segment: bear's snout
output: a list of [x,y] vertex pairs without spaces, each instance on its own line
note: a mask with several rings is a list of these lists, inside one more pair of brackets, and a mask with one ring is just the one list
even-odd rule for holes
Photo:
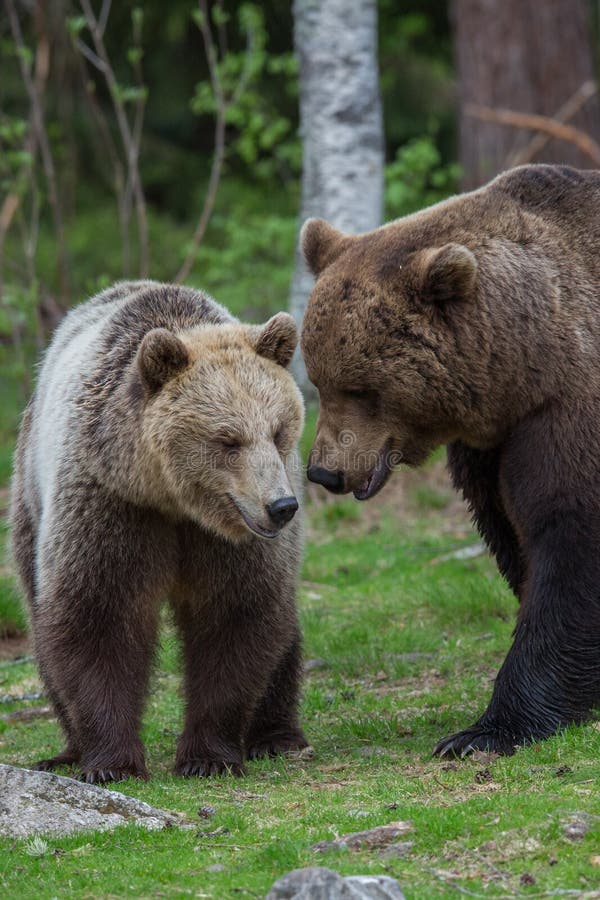
[[299,507],[297,499],[293,496],[280,498],[273,502],[266,505],[266,509],[271,522],[278,527],[282,527],[290,521],[294,516]]
[[345,493],[345,479],[344,474],[341,470],[336,471],[332,471],[316,465],[309,465],[307,472],[307,477],[310,481],[321,485],[333,493]]

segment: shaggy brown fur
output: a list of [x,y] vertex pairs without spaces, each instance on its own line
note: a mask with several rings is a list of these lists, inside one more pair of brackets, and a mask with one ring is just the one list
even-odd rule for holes
[[186,705],[185,726],[177,748],[175,772],[186,776],[243,771],[243,759],[306,746],[296,715],[301,662],[295,595],[302,540],[300,516],[282,531],[296,509],[300,488],[296,449],[303,422],[302,398],[286,369],[297,341],[294,323],[285,313],[274,317],[263,327],[241,325],[206,295],[189,289],[142,282],[119,285],[74,310],[60,327],[48,351],[35,394],[22,420],[12,495],[12,536],[14,553],[27,599],[40,671],[68,741],[64,752],[39,764],[43,769],[78,761],[85,781],[103,781],[147,775],[139,730],[157,636],[161,601],[168,596],[183,643]]
[[505,173],[478,191],[452,199],[361,236],[345,236],[320,220],[310,220],[303,229],[303,253],[318,279],[304,319],[302,345],[309,375],[320,391],[321,409],[308,477],[338,492],[352,491],[365,500],[382,488],[395,461],[420,464],[435,447],[446,442],[452,478],[471,506],[475,522],[521,602],[514,643],[498,676],[489,707],[475,725],[440,742],[436,752],[464,754],[480,747],[509,754],[517,744],[548,736],[566,724],[581,721],[600,700],[600,325],[600,174],[550,166],[527,166]]

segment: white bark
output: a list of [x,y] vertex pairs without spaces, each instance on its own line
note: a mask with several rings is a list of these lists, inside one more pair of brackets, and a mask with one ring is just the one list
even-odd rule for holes
[[[339,229],[352,233],[366,231],[381,225],[383,202],[383,134],[377,56],[377,0],[294,0],[295,46],[300,65],[300,124],[303,147],[302,199],[300,225],[309,217],[322,217]],[[297,248],[295,269],[291,288],[290,311],[300,326],[313,281]],[[303,364],[298,354],[292,367],[302,389],[306,391],[308,384]]]

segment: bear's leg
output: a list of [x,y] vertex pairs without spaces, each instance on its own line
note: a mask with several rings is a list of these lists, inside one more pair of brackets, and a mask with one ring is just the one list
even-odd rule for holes
[[236,619],[233,610],[231,620],[226,616],[224,622],[217,624],[207,620],[206,609],[194,606],[193,600],[188,603],[180,597],[174,605],[175,616],[183,644],[184,657],[186,706],[184,730],[178,743],[174,772],[179,775],[206,777],[221,774],[243,775],[242,736],[248,709],[255,704],[256,685],[257,677],[262,688],[262,678],[254,671],[255,663],[252,652],[252,624],[243,622],[243,615]]
[[48,528],[41,569],[46,574],[39,587],[35,624],[36,647],[42,672],[54,695],[56,710],[61,715],[69,736],[74,733],[82,779],[91,783],[147,776],[139,729],[157,635],[160,598],[166,593],[173,572],[174,546],[160,519],[148,511],[141,512],[95,490],[87,499],[67,509],[57,504],[57,518]]
[[510,438],[501,465],[501,484],[522,535],[527,569],[514,642],[497,676],[489,708],[474,725],[439,742],[434,752],[463,756],[478,748],[510,755],[516,746],[547,737],[569,724],[582,722],[600,701],[600,493],[597,478],[597,458],[591,434],[595,434],[595,422],[588,435],[571,418],[582,414],[576,408],[568,411],[563,422],[558,420],[559,410],[554,406],[536,420],[527,422]]
[[193,525],[179,526],[181,567],[171,599],[184,650],[186,707],[184,727],[176,752],[175,773],[182,775],[207,776],[222,773],[243,774],[244,743],[251,723],[287,648],[293,648],[287,663],[282,666],[282,676],[293,709],[287,713],[286,727],[291,721],[294,729],[298,667],[298,634],[295,594],[301,542],[297,524],[293,522],[279,538],[272,542],[254,538],[238,545],[209,534]]
[[266,693],[261,700],[253,716],[246,738],[246,755],[251,759],[307,748],[308,744],[298,721],[298,698],[302,672],[301,641],[299,633],[287,650],[272,676]]
[[[276,580],[271,581],[271,595],[254,596],[250,578],[234,592],[246,601],[233,603],[224,596],[215,596],[211,619],[205,604],[182,603],[181,598],[174,604],[176,617],[184,646],[186,710],[184,730],[177,747],[175,773],[186,776],[208,776],[220,774],[243,774],[243,742],[255,710],[267,691],[269,681],[281,657],[281,646],[290,642],[288,623],[278,621],[278,613],[273,609],[272,595],[277,589]],[[228,590],[233,590],[238,579],[231,578]]]
[[38,644],[43,643],[44,649],[40,656],[41,671],[47,670],[46,684],[50,685],[55,708],[67,733],[70,746],[58,758],[38,763],[40,768],[50,768],[65,761],[70,756],[80,762],[82,779],[90,783],[117,780],[128,777],[147,777],[143,748],[138,734],[158,626],[157,605],[147,596],[148,609],[142,611],[128,609],[128,597],[119,597],[120,608],[101,609],[104,598],[94,590],[85,596],[70,597],[64,590],[60,602],[69,602],[71,608],[63,618],[49,617],[37,626]]
[[[68,716],[66,708],[48,674],[44,661],[44,652],[42,650],[36,653],[40,673],[47,694],[52,704],[67,741],[65,749],[53,757],[40,759],[35,763],[34,768],[43,771],[52,771],[60,766],[73,764],[79,761],[80,757],[79,744],[73,725]],[[35,634],[35,624],[33,628]]]
[[523,576],[523,568],[518,540],[514,530],[504,511],[499,485],[499,450],[480,450],[469,447],[461,442],[455,442],[447,447],[448,467],[455,488],[461,492],[471,511],[474,523],[490,551],[495,557],[500,571],[517,597],[519,598]]

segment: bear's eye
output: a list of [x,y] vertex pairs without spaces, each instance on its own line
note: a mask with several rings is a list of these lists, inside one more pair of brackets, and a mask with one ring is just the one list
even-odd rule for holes
[[222,447],[231,452],[237,451],[241,449],[241,445],[239,441],[234,438],[227,437],[223,437],[218,440]]
[[353,400],[361,402],[367,402],[371,403],[376,402],[377,396],[376,391],[365,389],[349,389],[344,391],[345,396]]
[[376,390],[362,389],[348,389],[343,392],[345,397],[349,400],[358,405],[363,412],[369,415],[376,415],[379,407],[379,396]]

